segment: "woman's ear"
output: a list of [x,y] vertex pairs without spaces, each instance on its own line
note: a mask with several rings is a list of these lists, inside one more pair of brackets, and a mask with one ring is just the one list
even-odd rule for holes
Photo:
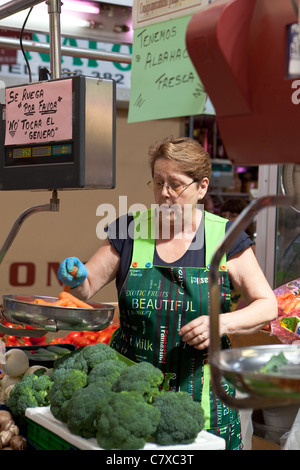
[[208,189],[209,183],[209,179],[206,177],[200,181],[198,189],[199,198],[198,198],[199,200],[203,199],[206,194],[206,193]]

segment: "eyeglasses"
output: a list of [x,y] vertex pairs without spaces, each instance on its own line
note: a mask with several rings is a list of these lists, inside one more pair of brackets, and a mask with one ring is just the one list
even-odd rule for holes
[[162,191],[165,186],[172,197],[177,198],[190,186],[194,183],[196,183],[196,181],[192,181],[191,183],[187,184],[182,184],[178,182],[175,182],[171,184],[162,182],[163,181],[150,180],[147,184],[147,185],[151,190],[158,191]]

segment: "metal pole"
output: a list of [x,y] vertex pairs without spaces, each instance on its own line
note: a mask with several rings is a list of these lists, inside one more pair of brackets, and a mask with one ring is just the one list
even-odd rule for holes
[[[122,63],[130,64],[132,61],[132,56],[128,54],[115,53],[81,48],[66,46],[61,46],[60,50],[62,55],[67,56],[83,58]],[[24,50],[32,51],[37,52],[50,53],[50,48],[49,44],[45,43],[36,42],[36,41],[23,40],[22,43]],[[18,39],[5,37],[0,37],[0,47],[3,47],[17,49],[20,47],[20,43]]]
[[61,4],[60,0],[47,0],[48,7],[49,21],[50,43],[50,57],[51,79],[57,79],[61,78],[61,33],[60,22]]

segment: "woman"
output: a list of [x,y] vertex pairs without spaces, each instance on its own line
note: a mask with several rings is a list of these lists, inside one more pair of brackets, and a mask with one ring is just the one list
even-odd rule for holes
[[[150,148],[151,181],[156,205],[152,210],[121,217],[107,229],[107,239],[85,266],[76,258],[66,259],[59,268],[58,276],[64,283],[75,287],[75,294],[85,299],[89,299],[106,284],[115,278],[119,296],[120,326],[114,335],[111,345],[121,353],[136,361],[150,361],[165,373],[169,372],[173,375],[170,384],[173,390],[186,390],[198,401],[202,403],[206,419],[205,429],[225,438],[228,450],[242,448],[238,412],[229,409],[217,400],[210,388],[209,361],[207,348],[209,344],[209,301],[208,278],[209,263],[217,244],[222,238],[230,222],[218,216],[204,212],[197,202],[205,196],[208,187],[211,168],[210,157],[195,140],[187,138],[168,138]],[[223,347],[230,347],[228,335],[253,333],[275,318],[277,312],[276,299],[256,261],[250,246],[252,242],[244,232],[224,258],[220,267],[222,311],[220,318],[220,336]],[[230,291],[234,287],[245,297],[248,306],[237,312],[230,312]],[[69,274],[73,269],[75,263],[79,268],[75,280]],[[234,393],[233,389],[226,385],[229,392]]]

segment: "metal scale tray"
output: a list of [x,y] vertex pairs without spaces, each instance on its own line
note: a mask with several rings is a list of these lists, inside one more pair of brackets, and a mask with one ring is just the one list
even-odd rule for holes
[[[209,272],[210,310],[210,343],[209,350],[210,354],[211,376],[212,387],[215,393],[227,406],[240,409],[245,408],[262,408],[274,406],[284,406],[292,404],[300,404],[300,345],[292,344],[254,346],[250,347],[221,350],[219,334],[220,297],[218,280],[219,276],[218,272],[222,257],[232,245],[240,233],[252,222],[258,211],[273,206],[293,206],[298,198],[279,195],[261,197],[251,202],[246,209],[242,212],[231,226],[217,248],[212,258]],[[277,372],[264,374],[261,370],[273,356],[282,352],[285,356],[288,363]],[[231,382],[244,396],[240,398],[232,396],[223,388],[223,377]]]
[[[109,326],[113,319],[114,313],[116,307],[112,305],[100,303],[86,302],[94,308],[89,309],[33,304],[34,300],[38,298],[45,300],[47,302],[55,302],[59,299],[54,297],[28,295],[3,295],[3,308],[2,315],[5,320],[17,324],[21,324],[30,326],[47,331],[70,330],[80,331],[81,330],[94,331],[103,329]],[[34,329],[30,330],[26,329],[27,337],[29,332],[34,333]],[[22,330],[17,329],[19,336]],[[9,327],[10,335],[13,330]],[[3,331],[3,324],[0,329]],[[37,330],[39,334],[41,330]]]
[[[288,394],[290,399],[300,399],[300,345],[279,345],[274,345],[239,348],[234,348],[230,350],[220,352],[218,366],[222,375],[234,385],[237,389],[243,393],[252,395],[257,394],[261,396],[272,397],[286,398]],[[280,367],[277,371],[267,372],[263,372],[263,368],[270,359],[282,352],[289,363]]]

